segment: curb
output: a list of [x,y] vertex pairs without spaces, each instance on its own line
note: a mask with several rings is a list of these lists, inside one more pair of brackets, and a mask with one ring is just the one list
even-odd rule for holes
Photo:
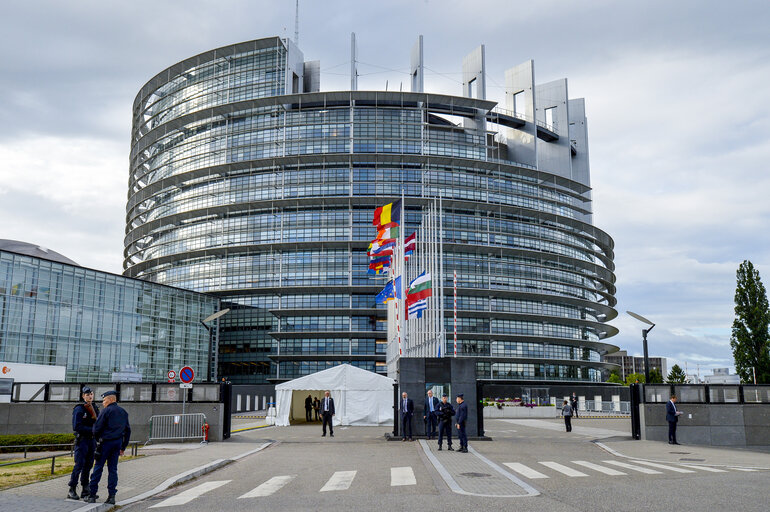
[[229,459],[219,459],[212,462],[187,471],[171,477],[151,490],[124,500],[118,502],[114,505],[104,503],[90,504],[75,510],[72,512],[106,512],[111,510],[115,507],[121,507],[146,499],[162,492],[174,485],[188,481],[214,471],[224,466],[265,449],[274,442],[270,441],[263,444],[257,448],[232,457]]
[[594,440],[590,441],[601,449],[614,456],[634,460],[667,464],[678,464],[688,466],[704,466],[713,467],[734,468],[758,470],[770,470],[768,467],[752,466],[744,466],[736,464],[708,464],[696,462],[678,462],[664,461],[653,459],[647,459],[640,457],[634,457],[623,454],[607,446],[598,440]]

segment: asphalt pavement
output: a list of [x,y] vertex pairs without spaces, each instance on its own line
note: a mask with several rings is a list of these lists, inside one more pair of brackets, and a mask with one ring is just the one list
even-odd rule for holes
[[[554,420],[486,420],[486,432],[492,441],[471,441],[469,454],[437,450],[436,441],[390,442],[385,439],[387,427],[336,427],[334,438],[321,437],[318,424],[261,428],[251,419],[244,418],[239,428],[249,425],[229,441],[191,450],[173,450],[122,464],[117,504],[127,511],[183,510],[190,512],[217,510],[342,510],[418,508],[422,510],[519,510],[528,511],[719,510],[766,511],[770,495],[770,454],[755,451],[671,445],[650,441],[632,441],[628,435],[628,419],[575,420],[573,433],[565,433],[561,422]],[[85,510],[76,508],[59,508],[67,485],[61,478],[0,493],[0,510]],[[174,478],[196,468],[205,468],[218,460],[217,465],[201,471],[201,475],[175,486]]]

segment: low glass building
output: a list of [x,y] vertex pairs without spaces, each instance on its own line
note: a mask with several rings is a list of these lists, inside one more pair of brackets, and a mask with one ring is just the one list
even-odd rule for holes
[[[349,91],[320,92],[320,63],[307,61],[291,40],[272,37],[215,49],[174,64],[143,85],[134,102],[124,263],[127,276],[213,294],[235,306],[221,322],[219,373],[237,384],[287,380],[344,362],[385,373],[386,310],[374,302],[384,283],[367,275],[367,246],[373,235],[373,209],[406,195],[405,229],[411,234],[429,200],[443,198],[445,288],[451,295],[453,271],[458,272],[458,356],[476,358],[479,378],[599,381],[602,354],[618,349],[604,341],[618,332],[606,322],[616,316],[612,238],[593,225],[584,100],[568,98],[566,79],[537,85],[531,60],[505,72],[506,105],[486,99],[483,45],[463,60],[463,93],[457,97],[423,91],[422,37],[412,54],[411,92],[358,91],[353,69]],[[447,295],[447,350],[451,354],[452,296]]]
[[[219,301],[216,297],[80,267],[62,256],[50,251],[43,253],[36,246],[15,242],[11,244],[0,243],[0,361],[6,362],[66,366],[66,381],[79,382],[108,382],[114,380],[166,381],[168,369],[178,370],[187,364],[196,370],[196,382],[213,380],[210,332],[200,322],[219,309]],[[12,247],[16,252],[9,252],[3,247]]]

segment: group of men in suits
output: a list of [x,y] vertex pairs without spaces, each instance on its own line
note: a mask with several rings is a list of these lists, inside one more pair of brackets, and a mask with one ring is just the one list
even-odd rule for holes
[[[449,451],[455,451],[452,447],[452,416],[456,415],[455,420],[460,447],[459,452],[468,453],[467,444],[466,424],[468,417],[467,405],[464,401],[464,395],[460,393],[456,395],[457,410],[449,403],[447,394],[443,394],[440,402],[430,389],[425,400],[423,418],[426,424],[426,433],[428,440],[435,438],[437,426],[439,427],[438,442],[438,450],[442,450],[443,439],[446,438]],[[403,391],[399,407],[401,419],[402,433],[402,442],[413,441],[413,427],[412,423],[414,412],[414,401]]]

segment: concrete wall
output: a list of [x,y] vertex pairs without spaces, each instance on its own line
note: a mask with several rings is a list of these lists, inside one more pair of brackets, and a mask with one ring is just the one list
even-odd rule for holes
[[[696,404],[678,403],[677,408],[684,413],[680,417],[677,428],[677,441],[684,444],[723,446],[770,446],[770,404]],[[649,440],[668,441],[668,424],[665,417],[665,403],[653,404],[640,405],[641,438]]]
[[[232,387],[231,406],[232,413],[254,411],[263,409],[263,397],[266,397],[267,401],[271,400],[275,401],[275,386],[272,384],[250,385],[238,385],[234,384]],[[238,406],[238,397],[240,394],[240,409]],[[255,407],[255,399],[259,403]]]
[[[15,434],[72,433],[72,413],[75,403],[65,403],[39,402],[37,403],[8,403],[0,404],[0,435]],[[180,414],[183,406],[179,403],[142,403],[122,402],[118,404],[128,412],[132,432],[131,441],[146,442],[149,436],[149,422],[151,415]],[[210,427],[209,436],[211,441],[222,441],[223,404],[215,403],[187,403],[185,413],[204,413]]]

